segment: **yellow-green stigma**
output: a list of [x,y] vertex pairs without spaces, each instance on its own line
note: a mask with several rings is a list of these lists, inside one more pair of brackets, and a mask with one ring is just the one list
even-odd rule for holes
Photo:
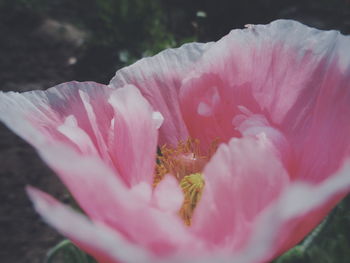
[[180,187],[181,187],[184,194],[184,202],[179,212],[179,214],[184,221],[184,222],[187,226],[191,225],[191,219],[195,208],[197,204],[200,200],[205,183],[201,173],[196,173],[185,176],[180,182]]

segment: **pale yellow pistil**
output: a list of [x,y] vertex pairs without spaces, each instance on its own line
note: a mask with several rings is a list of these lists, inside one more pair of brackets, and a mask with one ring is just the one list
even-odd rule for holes
[[184,142],[181,141],[176,148],[165,145],[160,148],[161,155],[157,157],[157,162],[154,180],[154,188],[161,181],[165,174],[171,174],[177,179],[184,195],[184,201],[179,213],[180,216],[186,225],[191,225],[191,221],[194,210],[200,200],[205,184],[205,182],[202,176],[202,171],[205,165],[209,160],[211,156],[215,151],[217,147],[217,141],[214,142],[208,151],[208,154],[201,154],[198,140],[190,139]]

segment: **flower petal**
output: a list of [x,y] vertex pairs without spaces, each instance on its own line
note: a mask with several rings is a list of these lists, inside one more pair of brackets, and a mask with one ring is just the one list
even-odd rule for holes
[[[39,147],[45,144],[66,144],[83,154],[98,154],[104,159],[106,163],[110,162],[106,145],[108,138],[108,132],[111,119],[113,115],[113,109],[106,101],[111,91],[106,86],[91,82],[70,82],[56,86],[45,91],[34,91],[22,93],[11,92],[5,93],[0,92],[0,117],[2,121],[24,139],[33,145]],[[96,118],[97,115],[101,117]]]
[[[115,229],[122,230],[124,235],[131,240],[159,253],[168,253],[188,243],[191,238],[178,216],[171,213],[164,213],[157,208],[151,206],[151,201],[152,190],[149,182],[153,176],[157,138],[157,126],[159,126],[160,116],[156,116],[136,88],[132,87],[116,90],[92,83],[80,83],[66,83],[45,91],[38,91],[20,94],[16,93],[0,93],[0,117],[8,126],[33,145],[44,160],[59,176],[80,206],[93,221],[102,222]],[[125,156],[129,157],[130,171],[134,172],[135,178],[127,178],[126,174],[120,175],[117,159],[123,160]],[[127,137],[115,138],[123,134],[129,136],[127,146],[123,146],[119,140]],[[118,156],[110,155],[113,151],[117,152]],[[114,149],[116,140],[119,150]],[[120,98],[125,100],[128,104],[122,103]],[[119,169],[124,173],[129,172],[124,169]],[[101,134],[100,140],[95,138]],[[103,149],[98,147],[105,144]],[[108,159],[102,158],[107,154]],[[95,111],[98,115],[92,116]]]
[[268,262],[273,258],[277,256],[300,241],[311,229],[317,225],[331,207],[330,203],[335,204],[343,194],[350,190],[350,163],[348,159],[339,170],[321,183],[317,185],[303,182],[292,183],[268,209],[262,213],[253,229],[248,246],[237,254],[230,257],[237,259],[237,262],[253,263],[262,262]]
[[[321,183],[316,185],[311,183],[301,182],[291,182],[273,203],[258,216],[251,228],[246,245],[234,253],[225,249],[207,254],[203,257],[193,259],[191,262],[200,263],[208,263],[212,262],[229,263],[233,262],[240,263],[258,263],[269,262],[274,258],[289,248],[296,244],[296,236],[300,239],[305,236],[306,232],[301,234],[299,230],[307,225],[311,222],[314,226],[319,222],[326,212],[323,207],[331,207],[327,204],[336,202],[342,194],[350,191],[350,160],[348,159],[339,170]],[[316,216],[317,219],[311,218]],[[291,240],[293,244],[289,243]]]
[[204,151],[210,147],[211,143],[215,140],[222,142],[228,142],[233,137],[239,137],[240,133],[236,130],[232,124],[233,118],[240,113],[239,105],[248,105],[251,111],[257,112],[258,107],[250,92],[250,88],[246,83],[238,87],[232,87],[227,83],[217,74],[208,72],[189,78],[184,81],[180,91],[180,99],[181,111],[188,130],[191,137],[199,139],[202,147]]
[[129,86],[122,90],[112,90],[106,86],[90,82],[79,83],[74,81],[56,86],[46,91],[34,91],[20,94],[12,92],[8,93],[0,93],[0,119],[19,135],[38,148],[46,147],[46,144],[65,144],[75,149],[83,155],[95,155],[102,159],[110,168],[115,169],[128,186],[139,183],[140,181],[151,182],[153,177],[154,161],[157,143],[157,129],[161,123],[161,116],[153,112],[150,106],[136,88]]
[[44,149],[40,149],[39,153],[44,160],[60,177],[80,206],[94,222],[101,222],[119,231],[130,240],[147,248],[153,252],[160,254],[166,254],[186,246],[194,239],[187,232],[179,217],[174,213],[165,213],[156,208],[151,206],[151,198],[146,196],[152,192],[148,191],[141,187],[136,186],[131,189],[127,188],[102,161],[94,157],[86,156],[83,158],[77,153],[66,147],[47,147]]
[[35,206],[38,213],[44,218],[46,222],[54,227],[65,236],[70,239],[81,248],[96,258],[100,262],[112,263],[121,262],[154,262],[154,259],[143,249],[131,243],[120,234],[114,230],[102,224],[94,223],[90,221],[84,216],[67,207],[45,193],[31,187],[27,187],[27,192]]
[[[212,82],[210,86],[215,87],[214,83],[219,87],[225,84],[221,89],[228,89],[235,103],[243,105],[254,113],[257,106],[262,110],[266,110],[274,122],[280,123],[295,104],[303,90],[315,84],[314,75],[322,62],[327,62],[342,55],[339,45],[350,42],[350,38],[342,36],[336,31],[322,31],[310,28],[295,21],[289,20],[278,20],[266,25],[256,25],[244,30],[234,30],[213,45],[202,57],[189,79],[201,77],[206,74],[211,74]],[[242,96],[248,101],[241,103],[235,96]],[[251,105],[249,99],[244,96],[250,96],[258,105]],[[312,86],[317,94],[320,88]],[[350,56],[348,56],[348,63],[350,63]],[[208,88],[203,86],[203,90]]]
[[[346,49],[350,44],[350,37],[342,36],[338,31],[322,31],[310,28],[294,21],[279,20],[267,25],[254,25],[244,30],[234,30],[228,35],[220,40],[204,53],[195,68],[183,83],[180,93],[182,114],[191,136],[203,140],[206,145],[218,135],[222,141],[227,142],[231,136],[240,136],[229,124],[239,113],[239,107],[243,106],[254,114],[264,115],[269,122],[283,132],[290,144],[294,146],[295,164],[293,168],[294,178],[319,182],[337,170],[345,155],[349,155],[349,144],[347,139],[350,129],[348,118],[350,114],[350,91],[348,84],[350,80],[350,56]],[[332,149],[332,155],[326,149]]]
[[154,195],[154,199],[155,205],[164,211],[169,211],[174,213],[177,214],[181,207],[183,203],[184,198],[183,193],[180,187],[178,182],[173,175],[166,175],[158,184],[153,193]]
[[240,139],[235,138],[230,140],[229,144],[221,144],[211,160],[204,169],[205,185],[202,198],[194,214],[192,230],[195,234],[208,241],[209,245],[218,249],[224,248],[232,251],[241,248],[247,241],[253,222],[263,210],[277,198],[289,182],[289,177],[283,166],[279,155],[276,154],[276,148],[263,132],[255,136],[244,137]]
[[349,115],[350,117],[350,91],[349,87],[350,79],[350,63],[348,73],[342,73],[339,64],[331,60],[320,65],[319,69],[312,78],[314,82],[313,86],[319,89],[307,87],[299,97],[295,105],[288,113],[281,126],[289,140],[294,146],[294,151],[296,158],[295,163],[297,164],[294,169],[299,179],[317,183],[321,182],[340,168],[345,158],[350,157],[350,144],[349,140],[350,128]]
[[113,120],[112,136],[109,142],[110,146],[110,152],[113,160],[120,174],[128,185],[134,185],[143,181],[147,182],[150,186],[152,184],[155,164],[155,155],[157,150],[158,132],[158,128],[161,122],[159,114],[154,114],[152,108],[135,87],[128,85],[126,88],[114,90],[108,102],[112,105],[115,112],[115,116]]
[[176,145],[179,139],[187,140],[188,134],[187,130],[183,122],[179,106],[178,93],[183,78],[194,66],[194,64],[211,45],[212,43],[201,44],[199,43],[193,43],[191,44],[186,44],[179,48],[175,49],[168,49],[153,57],[143,59],[130,66],[119,70],[111,81],[109,86],[118,88],[130,84],[134,85],[141,90],[143,96],[151,103],[155,110],[160,111],[164,117],[165,121],[160,130],[160,144],[166,143]]

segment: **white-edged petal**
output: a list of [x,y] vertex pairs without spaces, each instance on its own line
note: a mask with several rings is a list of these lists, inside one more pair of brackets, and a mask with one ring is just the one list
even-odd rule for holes
[[175,49],[167,49],[152,57],[143,58],[130,66],[120,69],[111,81],[109,86],[113,88],[119,88],[129,84],[135,85],[141,92],[144,97],[150,102],[154,109],[160,112],[164,118],[164,122],[160,129],[160,144],[168,143],[176,145],[178,140],[187,138],[188,133],[180,112],[178,95],[182,80],[186,74],[194,68],[195,62],[199,60],[205,51],[209,49],[213,43],[208,43],[204,44],[198,43],[190,43]]

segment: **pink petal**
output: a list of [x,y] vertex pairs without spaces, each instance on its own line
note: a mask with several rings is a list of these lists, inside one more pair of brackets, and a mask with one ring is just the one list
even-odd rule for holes
[[[211,74],[216,77],[215,83],[220,84],[220,81],[225,84],[224,88],[230,90],[230,99],[236,100],[236,96],[243,96],[247,101],[241,104],[254,113],[257,105],[269,115],[274,122],[281,123],[288,113],[295,104],[303,91],[316,81],[315,76],[323,62],[331,60],[333,55],[338,56],[343,51],[337,46],[350,42],[349,38],[342,36],[336,31],[322,31],[310,28],[295,21],[289,20],[277,20],[268,25],[256,25],[244,30],[234,30],[217,42],[203,55],[196,68],[192,73],[194,80],[204,74]],[[258,104],[250,105],[249,99],[253,99]],[[318,93],[320,88],[312,86],[313,90]]]
[[294,183],[284,191],[276,201],[262,214],[254,227],[247,246],[237,254],[230,257],[235,258],[237,262],[256,263],[269,261],[297,243],[321,220],[331,207],[331,205],[339,201],[339,197],[350,190],[350,164],[348,159],[347,162],[335,173],[318,185],[314,185],[309,183]]
[[[113,116],[113,110],[107,101],[111,90],[106,86],[91,82],[72,82],[59,85],[45,91],[33,91],[20,94],[14,92],[4,93],[0,93],[0,106],[1,120],[10,128],[23,138],[33,145],[39,147],[45,144],[65,144],[75,149],[83,154],[98,154],[104,159],[106,163],[110,163],[107,146],[108,134],[110,122]],[[90,101],[90,97],[95,99]],[[98,114],[99,118],[95,118]]]
[[188,135],[187,129],[183,122],[179,106],[178,92],[184,75],[194,68],[194,64],[211,45],[211,43],[203,44],[193,43],[184,45],[177,49],[168,49],[153,57],[143,59],[128,67],[122,69],[117,72],[115,77],[111,81],[110,87],[122,87],[127,84],[132,84],[141,90],[143,96],[151,103],[155,110],[160,111],[164,117],[165,121],[160,130],[160,144],[168,143],[176,145],[179,139],[187,139]]
[[235,138],[230,140],[229,144],[222,144],[204,170],[205,184],[203,195],[195,212],[191,229],[196,234],[207,241],[209,246],[216,249],[223,248],[231,250],[235,250],[239,249],[246,244],[253,223],[260,213],[277,198],[289,182],[289,177],[284,168],[280,158],[276,153],[276,149],[264,132],[254,136],[245,137],[240,139]]
[[[0,118],[12,129],[25,139],[32,143],[46,163],[57,173],[81,207],[93,221],[103,222],[109,226],[121,231],[129,239],[144,246],[157,253],[168,253],[181,247],[188,243],[191,238],[176,213],[164,213],[156,207],[152,207],[152,190],[149,181],[153,178],[159,117],[154,114],[150,107],[134,87],[128,87],[116,91],[106,87],[91,83],[68,83],[45,91],[39,91],[20,94],[16,93],[0,93]],[[122,162],[127,156],[130,167],[130,176],[136,176],[132,178],[126,176],[128,172]],[[130,136],[122,148],[120,139],[126,139],[126,135]],[[119,99],[123,99],[128,102],[123,104]],[[115,133],[125,136],[117,138]],[[93,116],[93,112],[99,112],[99,115]],[[120,168],[123,175],[117,173]],[[116,151],[115,144],[120,147]]]
[[114,162],[117,167],[120,174],[128,185],[134,185],[142,181],[146,182],[150,185],[152,184],[155,164],[155,157],[158,138],[158,131],[159,123],[155,123],[153,111],[148,102],[144,99],[136,88],[131,85],[122,89],[118,89],[114,91],[109,99],[109,103],[113,106],[115,113],[112,126],[112,135],[109,142],[110,146],[110,153]]
[[154,163],[157,141],[157,129],[160,125],[160,116],[155,115],[150,106],[134,87],[127,87],[122,91],[115,91],[106,86],[90,82],[79,83],[74,81],[56,86],[46,91],[34,91],[20,94],[12,92],[8,93],[0,93],[0,118],[15,132],[34,146],[38,148],[46,147],[47,144],[63,144],[68,145],[83,155],[95,155],[104,161],[110,168],[115,169],[129,187],[142,181],[151,182],[154,168]]
[[[345,37],[334,31],[324,32],[309,28],[293,21],[277,21],[267,26],[253,26],[244,31],[235,30],[217,43],[203,55],[197,67],[185,81],[180,91],[183,115],[190,134],[194,137],[202,137],[207,146],[217,133],[224,142],[232,136],[247,136],[252,131],[261,129],[267,132],[272,128],[273,133],[277,130],[284,135],[285,140],[277,140],[288,147],[280,147],[293,149],[282,152],[283,162],[291,178],[305,180],[319,183],[336,172],[350,152],[348,137],[350,130],[350,122],[348,122],[350,97],[349,83],[350,57],[346,50],[350,45],[350,37]],[[324,202],[322,206],[294,221],[286,223],[289,233],[284,233],[280,241],[279,252],[284,251],[297,243],[312,229],[346,192],[340,192],[332,199]],[[231,130],[227,124],[231,119],[236,130]],[[265,122],[271,125],[261,125]]]
[[[339,63],[335,60],[325,61],[321,64],[313,77],[313,81],[300,96],[294,108],[288,114],[282,123],[282,127],[294,148],[297,166],[294,169],[300,179],[316,183],[319,183],[338,170],[343,162],[350,154],[350,145],[349,141],[350,127],[349,117],[350,115],[350,91],[349,87],[350,79],[350,70],[346,74],[342,73]],[[319,88],[314,92],[315,86]],[[310,97],[314,98],[310,101]],[[297,112],[297,107],[300,108]]]
[[204,151],[208,148],[214,140],[218,139],[222,142],[228,142],[230,138],[240,136],[240,133],[236,130],[232,124],[234,116],[241,113],[238,107],[240,105],[248,105],[250,109],[256,112],[258,107],[255,101],[252,97],[250,87],[245,82],[240,86],[232,87],[215,73],[208,72],[190,78],[185,81],[180,91],[180,95],[181,111],[188,130],[191,137],[199,139]]
[[55,227],[57,230],[70,239],[81,248],[96,258],[100,262],[112,263],[121,262],[153,262],[154,259],[143,249],[131,243],[127,240],[121,234],[110,228],[102,224],[94,223],[90,221],[84,216],[65,206],[47,194],[29,186],[27,191],[38,213],[44,218],[46,222]]
[[166,175],[159,183],[155,189],[153,193],[154,197],[154,202],[156,206],[160,209],[164,211],[169,211],[176,214],[180,209],[183,203],[184,199],[183,193],[180,187],[178,182],[173,175]]
[[[292,146],[289,143],[282,132],[275,127],[271,125],[264,115],[258,114],[253,114],[246,109],[242,106],[239,107],[241,114],[236,115],[233,120],[232,124],[236,127],[235,130],[239,131],[242,136],[255,136],[262,133],[268,138],[275,147],[276,151],[275,152],[276,156],[280,158],[283,164],[288,171],[292,170],[291,167],[294,164],[291,151]],[[289,173],[290,177],[294,175]]]
[[350,114],[350,91],[348,84],[350,80],[350,56],[346,50],[350,45],[350,37],[346,37],[335,31],[321,31],[310,28],[294,21],[279,20],[267,25],[255,25],[243,30],[234,30],[228,35],[213,45],[203,55],[192,72],[186,75],[180,91],[181,108],[184,120],[191,136],[200,139],[206,147],[216,136],[226,143],[232,136],[241,136],[230,124],[239,112],[242,105],[253,114],[264,115],[268,122],[285,134],[287,141],[294,146],[294,163],[289,172],[293,173],[292,177],[315,182],[320,182],[338,169],[344,158],[350,152],[347,138],[350,131],[350,123],[347,118]]
[[[186,231],[185,227],[175,212],[171,213],[164,213],[157,208],[152,207],[150,195],[147,198],[147,193],[151,195],[151,190],[147,191],[144,187],[134,187],[130,189],[120,182],[113,172],[100,160],[96,158],[87,156],[83,158],[78,154],[66,147],[47,147],[39,152],[44,161],[58,174],[81,207],[94,222],[102,222],[120,232],[130,240],[147,248],[153,252],[159,254],[166,254],[188,245],[192,241],[192,237]],[[147,187],[151,186],[141,183]]]

